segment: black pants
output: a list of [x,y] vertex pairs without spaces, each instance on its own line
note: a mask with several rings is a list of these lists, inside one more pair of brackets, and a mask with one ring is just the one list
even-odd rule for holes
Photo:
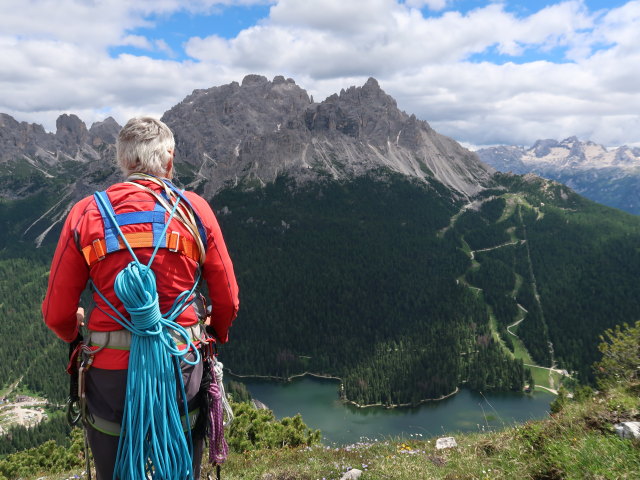
[[[92,368],[87,371],[85,391],[89,413],[113,422],[121,423],[123,417],[127,378],[128,370],[111,370]],[[102,433],[91,427],[87,427],[88,440],[93,456],[98,480],[112,480],[118,448],[119,437]],[[188,402],[192,404],[200,388],[203,371],[203,365],[201,361],[198,365],[189,365],[182,362],[182,375]],[[204,437],[193,437],[193,464],[194,480],[199,478],[204,439]]]

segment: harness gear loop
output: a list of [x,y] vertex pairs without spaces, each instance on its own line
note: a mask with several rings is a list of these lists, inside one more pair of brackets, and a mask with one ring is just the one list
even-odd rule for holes
[[66,406],[66,417],[70,426],[74,426],[77,425],[81,418],[81,408],[79,394],[79,355],[82,348],[82,337],[79,332],[75,340],[69,344],[69,361],[66,370],[70,377],[70,383],[69,394]]

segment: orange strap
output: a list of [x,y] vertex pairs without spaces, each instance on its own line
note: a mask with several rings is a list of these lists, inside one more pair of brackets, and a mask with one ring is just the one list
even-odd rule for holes
[[[179,232],[174,231],[166,234],[166,247],[171,251],[180,253],[198,262],[200,257],[199,250],[197,246],[193,240],[181,236]],[[87,263],[91,267],[106,256],[106,243],[104,239],[96,239],[90,244],[82,248],[82,252]],[[125,233],[124,235],[127,241],[132,248],[148,247],[154,247],[153,240],[153,232],[138,232],[136,233]],[[119,237],[119,250],[127,248]]]

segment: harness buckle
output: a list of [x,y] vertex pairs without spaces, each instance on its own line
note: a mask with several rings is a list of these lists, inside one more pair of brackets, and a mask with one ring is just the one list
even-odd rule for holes
[[167,246],[170,252],[177,252],[179,248],[180,242],[180,233],[176,231],[172,231],[169,235],[167,239]]
[[93,248],[97,258],[97,261],[100,261],[104,259],[106,255],[106,252],[102,242],[102,239],[95,239],[92,243]]

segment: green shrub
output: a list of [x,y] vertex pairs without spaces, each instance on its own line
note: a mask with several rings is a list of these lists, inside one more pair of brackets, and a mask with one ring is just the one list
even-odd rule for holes
[[84,465],[83,443],[82,430],[75,428],[72,432],[72,441],[69,447],[60,446],[53,440],[48,441],[37,447],[20,452],[8,455],[0,462],[0,480],[12,480],[36,475],[40,473],[52,473],[65,472]]
[[613,329],[609,329],[599,338],[603,341],[598,347],[602,355],[602,360],[596,363],[594,367],[599,387],[606,390],[616,386],[630,387],[637,386],[640,381],[640,320],[631,327],[625,323],[622,327],[618,325]]
[[558,413],[563,410],[565,406],[568,401],[568,396],[567,392],[565,388],[561,386],[558,391],[558,394],[555,399],[550,405],[550,409],[551,413]]
[[238,382],[231,380],[228,384],[226,391],[229,397],[234,402],[238,403],[247,402],[251,402],[251,396],[249,391],[244,383]]
[[232,451],[241,452],[258,449],[305,446],[309,446],[320,441],[320,431],[308,428],[299,413],[292,418],[286,417],[279,421],[275,419],[273,412],[269,410],[257,409],[247,403],[232,403],[235,418],[227,434],[227,441]]

